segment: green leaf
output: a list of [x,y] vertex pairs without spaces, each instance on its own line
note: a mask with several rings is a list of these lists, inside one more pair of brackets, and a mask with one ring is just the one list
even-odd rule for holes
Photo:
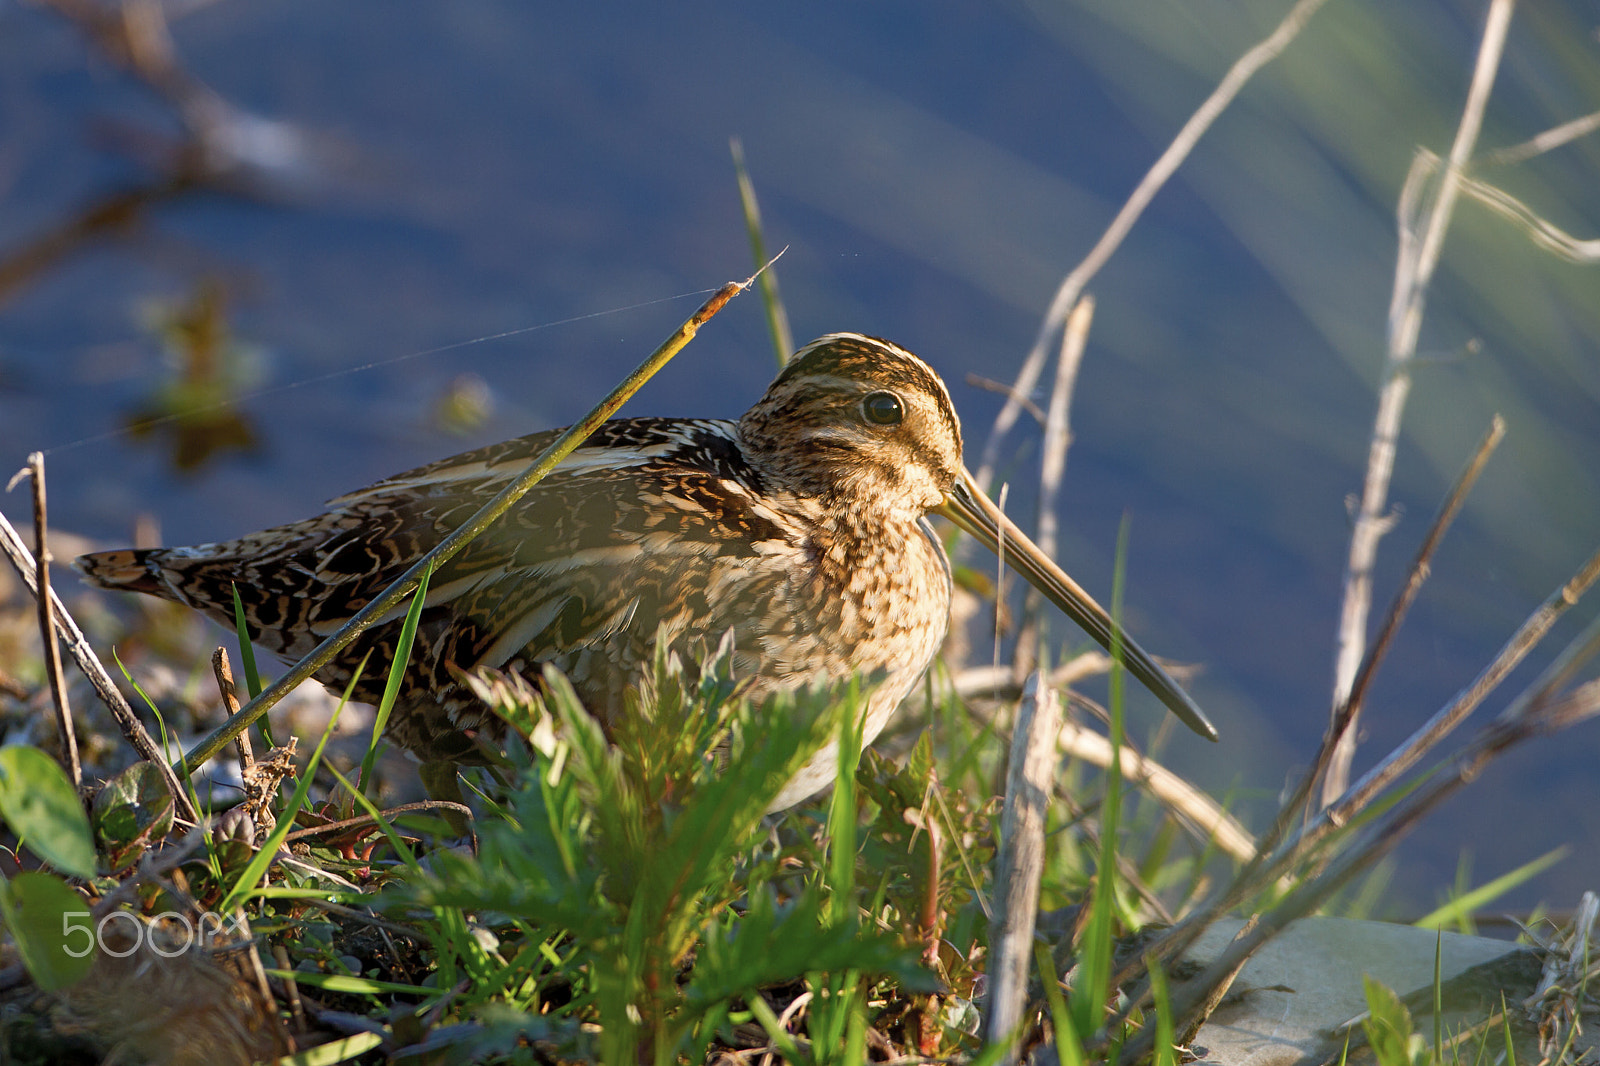
[[96,939],[88,906],[82,897],[56,876],[38,871],[26,871],[7,881],[0,881],[0,908],[26,969],[38,987],[47,992],[67,988],[84,977],[95,958]]
[[87,817],[76,791],[58,764],[43,751],[32,747],[13,746],[0,749],[0,815],[28,848],[42,859],[66,873],[85,878],[94,876],[96,858]]
[[1363,981],[1370,1016],[1362,1023],[1369,1043],[1380,1066],[1425,1066],[1428,1060],[1428,1053],[1422,1037],[1414,1032],[1411,1015],[1394,991],[1369,976],[1364,976]]
[[423,571],[404,620],[383,694],[377,712],[369,745],[361,764],[356,790],[364,792],[369,783],[379,744],[388,724],[392,710],[400,692],[409,661],[415,635],[426,600],[432,569],[431,563]]
[[141,761],[129,767],[106,784],[95,797],[92,807],[94,829],[106,854],[107,862],[113,871],[120,871],[131,865],[153,843],[163,838],[172,828],[174,813],[174,803],[160,768],[148,761]]

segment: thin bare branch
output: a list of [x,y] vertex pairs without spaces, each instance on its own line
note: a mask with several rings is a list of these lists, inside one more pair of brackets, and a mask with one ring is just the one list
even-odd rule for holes
[[1042,429],[1046,416],[1044,410],[1028,396],[1016,393],[1010,384],[994,380],[969,371],[965,376],[964,380],[967,385],[1004,396],[1009,398],[1014,397],[1021,406]]
[[[167,766],[165,755],[150,736],[114,683],[70,614],[53,590],[47,590],[52,602],[52,612],[57,633],[65,640],[75,661],[99,696],[111,711],[125,737],[141,757],[158,764],[179,815],[193,822],[198,820],[198,814],[173,771]],[[0,548],[8,557],[30,591],[37,596],[36,565],[33,556],[4,515],[0,513]]]
[[[1232,885],[1162,935],[1151,947],[1163,961],[1180,956],[1218,918],[1285,875],[1297,859],[1322,843],[1430,750],[1493,691],[1555,624],[1600,577],[1600,551],[1596,552],[1569,580],[1536,609],[1478,677],[1386,759],[1368,773],[1340,799],[1268,855],[1264,852],[1236,877]],[[1560,714],[1569,719],[1590,713],[1586,704],[1559,707]],[[1130,973],[1118,973],[1116,982],[1128,981]],[[1558,664],[1575,657],[1564,653]],[[1538,691],[1543,679],[1529,691]]]
[[[63,763],[74,788],[82,786],[82,770],[54,623],[52,595],[35,595],[42,651],[55,711]],[[48,546],[48,524],[44,459],[42,453],[34,452],[29,455],[26,471],[32,481],[33,513],[35,541],[35,588],[47,590],[51,588],[49,569],[52,558]]]
[[[771,259],[767,253],[758,200],[746,166],[742,140],[734,136],[730,141],[730,151],[733,159],[747,233],[755,263],[759,266]],[[759,282],[770,336],[774,346],[778,367],[784,366],[795,348],[785,306],[779,294],[775,268],[761,271]]]
[[1094,247],[1063,281],[1045,315],[1033,345],[1013,385],[1012,394],[996,418],[982,452],[976,480],[986,492],[993,477],[1003,437],[1009,432],[1022,408],[1016,397],[1032,394],[1055,337],[1091,279],[1113,255],[1150,202],[1181,165],[1198,142],[1255,73],[1282,53],[1326,0],[1297,0],[1272,33],[1238,58],[1206,100],[1195,111],[1133,191]]
[[1492,661],[1473,681],[1398,748],[1374,767],[1323,813],[1329,829],[1344,824],[1354,812],[1361,809],[1411,767],[1481,703],[1543,638],[1561,615],[1575,604],[1600,576],[1600,551],[1597,551],[1571,580],[1550,596],[1523,624]]
[[1557,690],[1569,683],[1577,670],[1600,653],[1600,614],[1546,668],[1528,688],[1524,696],[1515,701],[1502,712],[1501,718],[1508,720],[1543,714]]
[[[1321,874],[1299,887],[1280,904],[1262,915],[1255,931],[1234,941],[1200,974],[1172,995],[1173,1018],[1184,1018],[1206,1001],[1218,984],[1236,973],[1240,964],[1295,919],[1311,912],[1388,852],[1439,805],[1478,777],[1489,762],[1522,742],[1600,715],[1600,678],[1581,685],[1551,707],[1559,709],[1554,717],[1524,717],[1509,721],[1503,717],[1485,727],[1471,744],[1404,798],[1355,844],[1341,851]],[[1148,1051],[1148,1031],[1131,1041],[1121,1061],[1132,1062]],[[1165,939],[1152,949],[1166,959],[1172,956],[1173,940]],[[1129,997],[1136,1008],[1142,997]]]
[[[1415,353],[1428,292],[1462,185],[1462,172],[1476,143],[1487,103],[1502,57],[1515,0],[1491,0],[1467,98],[1446,166],[1439,177],[1419,230],[1413,210],[1424,207],[1423,185],[1429,169],[1414,162],[1401,197],[1399,247],[1388,325],[1388,347],[1385,372],[1371,439],[1366,476],[1351,539],[1337,639],[1336,671],[1330,722],[1346,703],[1367,646],[1367,625],[1372,595],[1372,575],[1379,541],[1386,530],[1387,493],[1394,465],[1401,421],[1411,381],[1409,365]],[[1329,805],[1343,792],[1354,754],[1356,731],[1348,727],[1340,734],[1323,784],[1322,802]]]

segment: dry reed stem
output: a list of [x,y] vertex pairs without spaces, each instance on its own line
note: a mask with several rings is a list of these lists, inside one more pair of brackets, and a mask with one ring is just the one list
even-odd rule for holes
[[[1058,761],[1055,741],[1062,718],[1057,691],[1035,675],[1021,704],[1013,728],[996,871],[996,910],[990,937],[988,1040],[1006,1041],[1019,1025],[1026,1002],[1039,894],[1045,855],[1045,821],[1053,791],[1054,771]],[[1001,1061],[1015,1064],[1018,1054],[1014,1043]]]
[[[1415,227],[1428,171],[1419,155],[1413,164],[1402,192],[1398,214],[1399,245],[1387,330],[1387,355],[1361,498],[1352,530],[1337,637],[1336,668],[1330,723],[1346,703],[1367,647],[1367,625],[1372,595],[1372,574],[1379,542],[1394,524],[1388,510],[1387,495],[1396,455],[1401,421],[1411,382],[1410,365],[1415,354],[1427,297],[1462,183],[1462,174],[1475,145],[1502,56],[1515,0],[1491,0],[1466,100],[1446,165],[1440,176],[1420,230]],[[1339,735],[1325,775],[1321,797],[1323,805],[1332,804],[1346,789],[1354,754],[1359,717],[1352,714]]]
[[[74,788],[82,786],[82,770],[53,617],[53,595],[35,595],[41,644],[56,717],[61,749],[61,757]],[[48,547],[47,499],[43,454],[37,451],[29,454],[27,467],[13,478],[8,490],[23,476],[31,476],[35,543],[35,588],[51,590],[49,566],[53,559]]]
[[1517,225],[1535,245],[1569,262],[1582,265],[1600,262],[1600,238],[1582,239],[1574,237],[1540,216],[1516,198],[1496,187],[1476,179],[1463,177],[1462,190],[1491,210]]
[[[65,640],[74,660],[90,682],[96,693],[111,711],[125,737],[141,758],[157,763],[179,815],[191,822],[198,822],[198,814],[175,774],[167,764],[165,755],[150,736],[114,683],[58,595],[52,590],[46,590],[52,602],[52,612],[57,633]],[[8,557],[30,591],[37,597],[36,565],[32,555],[4,515],[0,513],[0,548]]]
[[[1233,859],[1245,863],[1257,854],[1256,844],[1252,835],[1223,808],[1203,792],[1154,760],[1123,746],[1120,755],[1121,774],[1130,784],[1142,788],[1171,812],[1199,840],[1213,843]],[[1062,724],[1058,738],[1059,749],[1066,755],[1105,769],[1111,766],[1112,748],[1106,737],[1075,722],[1067,721]]]
[[1190,117],[1130,195],[1099,240],[1057,290],[1005,404],[997,416],[986,441],[975,480],[986,492],[997,465],[1001,440],[1012,427],[1023,405],[1017,399],[1031,394],[1041,372],[1056,332],[1061,329],[1088,282],[1110,259],[1150,202],[1186,159],[1200,139],[1255,73],[1282,53],[1326,0],[1298,0],[1270,35],[1248,50],[1233,64],[1210,95]]

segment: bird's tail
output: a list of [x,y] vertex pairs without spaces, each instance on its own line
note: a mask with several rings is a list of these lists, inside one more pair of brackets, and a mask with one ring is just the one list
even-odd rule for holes
[[169,599],[181,598],[171,586],[160,561],[165,549],[122,549],[87,554],[78,557],[72,564],[90,583],[108,589],[141,592]]

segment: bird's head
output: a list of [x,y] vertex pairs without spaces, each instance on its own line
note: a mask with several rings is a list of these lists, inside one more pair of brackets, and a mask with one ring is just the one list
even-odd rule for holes
[[796,353],[759,401],[739,421],[743,443],[764,471],[791,492],[851,504],[902,509],[919,515],[941,505],[962,471],[961,429],[948,392],[938,375],[920,359],[890,342],[853,333],[835,333],[810,342]]

